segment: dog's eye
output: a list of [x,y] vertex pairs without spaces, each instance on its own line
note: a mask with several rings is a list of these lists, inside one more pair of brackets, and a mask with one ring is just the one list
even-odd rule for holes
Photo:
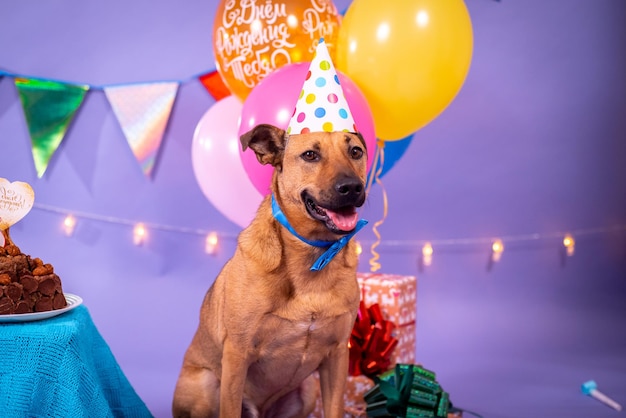
[[360,159],[363,157],[364,153],[363,149],[359,147],[353,147],[350,151],[350,157],[356,160]]
[[312,162],[319,161],[320,157],[318,153],[314,151],[310,150],[307,150],[300,156],[306,161]]

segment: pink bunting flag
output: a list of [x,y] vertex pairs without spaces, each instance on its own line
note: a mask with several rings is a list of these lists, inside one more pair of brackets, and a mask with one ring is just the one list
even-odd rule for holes
[[145,175],[149,177],[151,176],[179,86],[179,82],[157,82],[151,83],[113,86],[103,88],[131,148]]

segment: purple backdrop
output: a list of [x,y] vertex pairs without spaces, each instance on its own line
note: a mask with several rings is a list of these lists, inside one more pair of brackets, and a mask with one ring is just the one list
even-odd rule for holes
[[[602,390],[626,406],[626,302],[626,238],[623,232],[577,236],[575,256],[562,260],[558,232],[626,225],[626,3],[616,0],[489,1],[466,0],[474,28],[474,56],[468,78],[458,97],[441,116],[417,133],[407,151],[383,180],[389,199],[389,216],[380,229],[383,240],[380,250],[383,272],[418,275],[417,360],[434,371],[455,404],[491,417],[610,417],[616,412],[580,394],[580,383],[594,378]],[[175,79],[182,81],[153,180],[143,177],[102,90],[89,93],[43,179],[36,178],[24,116],[11,78],[0,79],[0,177],[30,182],[35,190],[37,203],[113,218],[216,231],[228,235],[217,256],[206,256],[203,236],[155,230],[146,246],[134,247],[129,225],[81,220],[73,237],[62,236],[62,215],[35,208],[11,233],[23,250],[55,265],[67,291],[82,296],[94,320],[132,384],[157,418],[170,416],[171,397],[183,354],[195,330],[201,298],[234,248],[234,237],[240,230],[204,198],[193,175],[190,156],[193,131],[200,117],[215,102],[193,76],[214,68],[211,43],[215,1],[93,2],[66,0],[59,2],[15,2],[0,9],[0,68],[19,74],[98,85]],[[435,251],[434,264],[418,272],[418,248],[393,243],[415,240],[523,236],[538,233],[543,239],[507,243],[501,261],[487,272],[488,244],[451,245]],[[373,223],[382,217],[382,188],[374,188],[362,213]],[[369,227],[360,238],[371,243],[375,236]],[[367,245],[360,270],[369,270]],[[336,2],[341,11],[350,2]]]

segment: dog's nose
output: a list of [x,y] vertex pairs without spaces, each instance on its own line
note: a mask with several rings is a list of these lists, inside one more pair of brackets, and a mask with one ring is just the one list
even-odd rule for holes
[[345,178],[336,183],[335,188],[339,195],[347,197],[348,196],[358,196],[362,193],[363,189],[363,185],[359,180],[351,178]]

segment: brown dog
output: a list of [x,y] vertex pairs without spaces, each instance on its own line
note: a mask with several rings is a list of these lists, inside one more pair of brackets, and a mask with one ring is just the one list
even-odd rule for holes
[[173,413],[175,417],[306,417],[313,409],[318,390],[310,374],[319,371],[324,414],[327,418],[343,416],[343,395],[348,368],[348,341],[359,305],[359,292],[356,280],[357,256],[352,240],[320,271],[311,271],[311,266],[326,249],[310,245],[302,240],[334,242],[355,229],[358,216],[355,209],[363,204],[365,199],[366,154],[365,143],[359,134],[341,132],[325,133],[321,132],[287,136],[284,130],[268,125],[260,125],[240,137],[243,148],[251,147],[261,163],[274,165],[275,170],[271,186],[275,202],[300,238],[292,233],[273,216],[271,196],[266,197],[250,225],[240,233],[235,254],[226,264],[207,293],[201,308],[199,327],[186,353],[174,396]]

